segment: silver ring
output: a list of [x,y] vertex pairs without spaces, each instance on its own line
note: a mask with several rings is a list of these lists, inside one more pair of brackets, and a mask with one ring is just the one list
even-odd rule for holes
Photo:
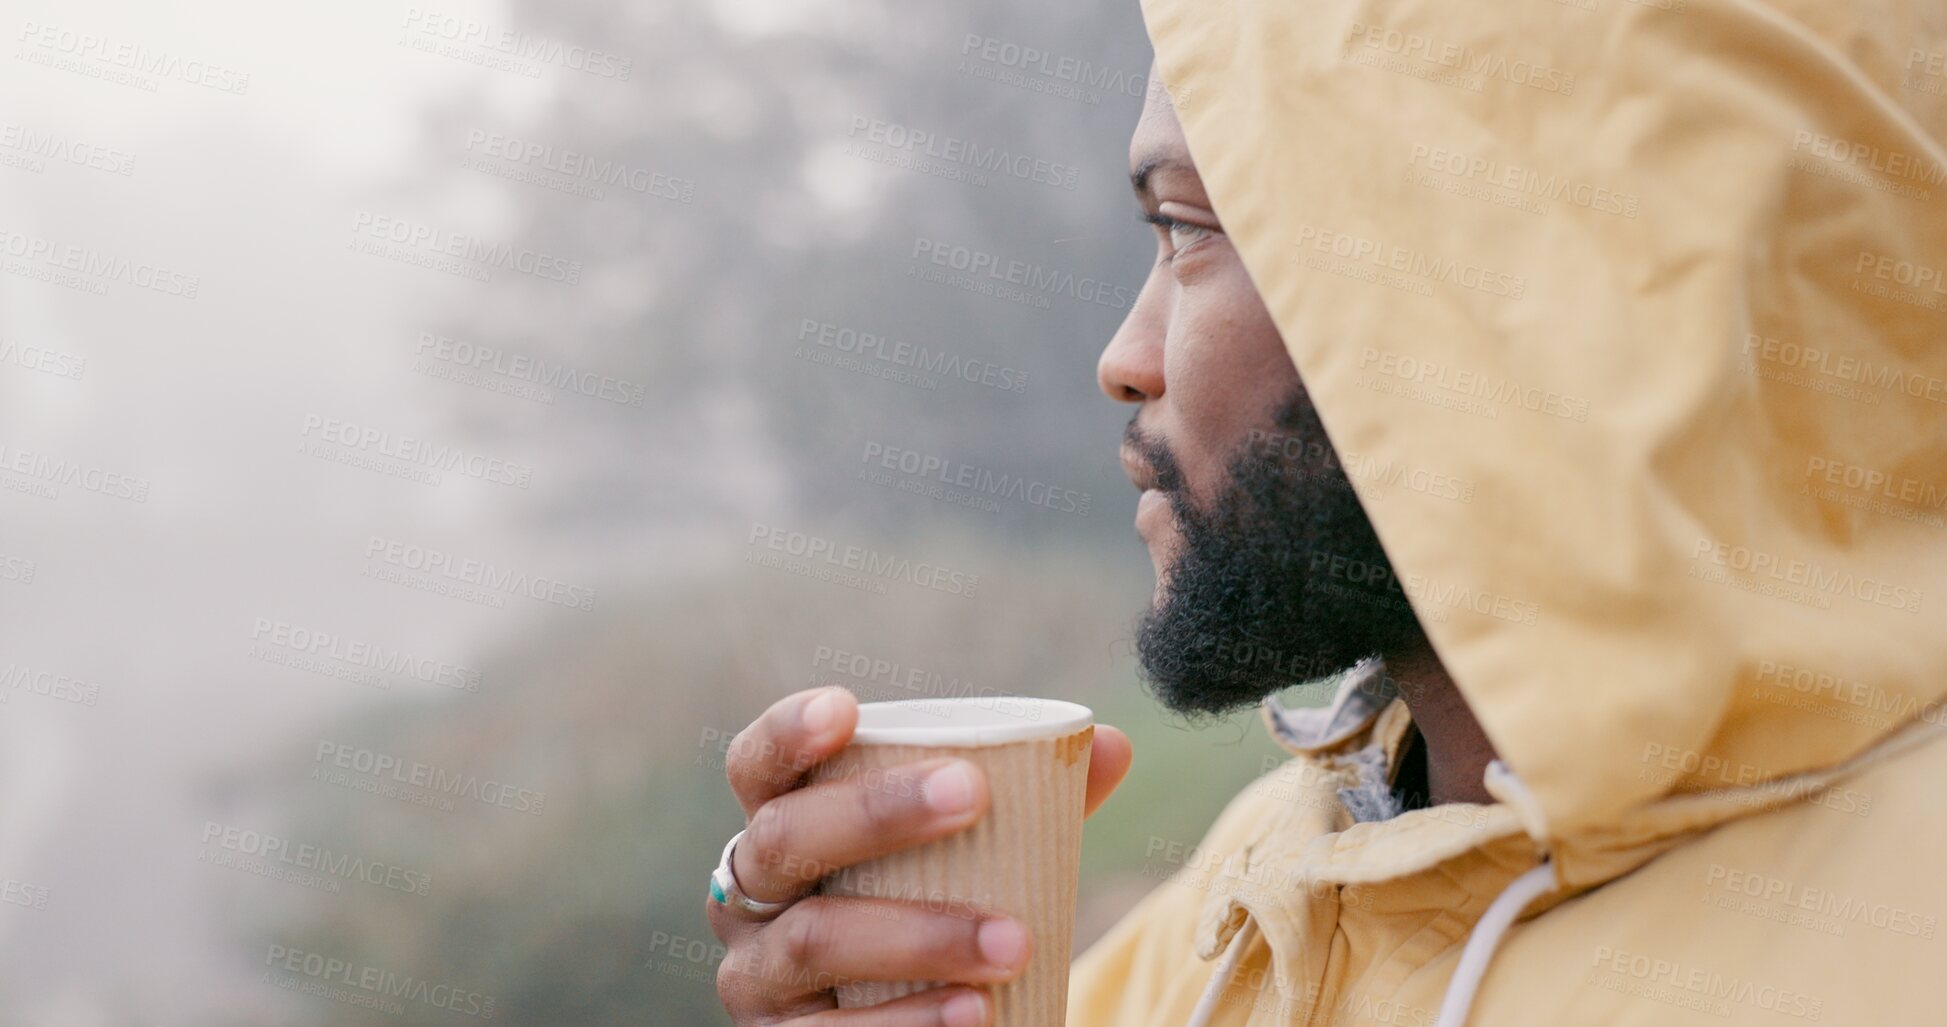
[[793,901],[768,902],[754,899],[744,892],[737,880],[732,861],[736,845],[744,835],[745,831],[739,831],[725,846],[719,863],[711,875],[711,899],[718,903],[740,909],[760,919],[773,919],[793,905]]

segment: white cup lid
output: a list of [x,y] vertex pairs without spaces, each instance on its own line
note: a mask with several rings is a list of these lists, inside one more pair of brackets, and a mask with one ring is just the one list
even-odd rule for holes
[[1085,706],[1060,700],[1002,695],[992,696],[886,701],[859,704],[858,725],[851,744],[975,748],[1071,735],[1093,724],[1093,712]]

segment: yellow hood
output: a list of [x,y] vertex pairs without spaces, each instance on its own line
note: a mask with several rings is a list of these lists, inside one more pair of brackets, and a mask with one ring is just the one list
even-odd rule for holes
[[1552,838],[1603,833],[1669,793],[1739,788],[1840,763],[1923,711],[1947,690],[1947,23],[1947,9],[1912,1],[1574,0],[1490,4],[1143,0],[1159,64],[1213,203],[1274,317],[1417,612],[1504,761],[1533,795],[1526,833]]
[[1410,727],[1405,709],[1346,680],[1331,708],[1270,720],[1296,758],[1244,791],[1197,846],[1151,839],[1161,885],[1076,964],[1068,1021],[1073,1025],[1627,1024],[1931,1022],[1946,891],[1928,854],[1947,846],[1936,783],[1947,770],[1940,700],[1947,675],[1947,153],[1947,10],[1909,0],[1526,0],[1492,4],[1143,0],[1158,63],[1213,204],[1268,306],[1432,642],[1511,772],[1489,772],[1495,806],[1445,805],[1355,824],[1341,801],[1375,742],[1394,765]]

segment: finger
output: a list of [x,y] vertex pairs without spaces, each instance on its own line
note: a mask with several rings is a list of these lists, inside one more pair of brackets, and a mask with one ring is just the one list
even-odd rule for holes
[[747,916],[741,916],[728,905],[718,902],[712,896],[705,899],[705,909],[706,919],[715,937],[725,945],[729,945],[751,930],[759,921]]
[[726,755],[726,776],[748,818],[769,799],[798,787],[809,769],[839,751],[851,738],[857,722],[857,700],[841,686],[800,691],[776,702],[735,737]]
[[989,1027],[992,1014],[991,1000],[978,989],[942,986],[869,1008],[820,1012],[787,1021],[784,1027]]
[[773,799],[758,809],[733,853],[733,870],[744,893],[760,901],[783,901],[808,892],[814,883],[844,867],[941,838],[971,826],[986,810],[991,799],[983,772],[965,759],[944,757],[819,783]]
[[1118,728],[1097,724],[1093,737],[1086,789],[1085,816],[1093,813],[1121,783],[1130,768],[1133,758],[1133,746],[1128,736]]
[[833,982],[813,979],[812,975],[796,968],[775,963],[757,940],[751,940],[733,946],[717,966],[716,983],[719,999],[736,1024],[761,1023],[770,1024],[782,1019],[836,1008],[836,998],[829,992]]
[[792,976],[834,988],[861,981],[935,981],[959,984],[996,984],[1016,978],[1026,967],[1033,944],[1025,924],[1009,916],[976,910],[962,902],[931,905],[893,900],[819,897],[799,903],[758,935],[766,965],[792,968]]

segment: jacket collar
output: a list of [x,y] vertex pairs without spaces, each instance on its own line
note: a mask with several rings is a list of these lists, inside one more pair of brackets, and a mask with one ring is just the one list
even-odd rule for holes
[[1340,799],[1340,790],[1357,783],[1358,753],[1380,753],[1389,774],[1396,766],[1412,728],[1410,715],[1375,662],[1358,666],[1341,677],[1333,701],[1318,709],[1290,710],[1268,699],[1263,714],[1272,737],[1295,755],[1263,784],[1277,800],[1248,843],[1227,858],[1220,875],[1226,879],[1205,904],[1196,948],[1207,959],[1218,953],[1248,918],[1260,921],[1271,937],[1280,933],[1276,925],[1329,896],[1336,907],[1339,889],[1352,885],[1377,886],[1434,871],[1470,895],[1464,906],[1482,905],[1511,879],[1548,856],[1556,866],[1560,889],[1528,909],[1531,915],[1631,871],[1688,839],[1725,822],[1813,798],[1867,766],[1947,735],[1947,724],[1919,720],[1844,764],[1751,786],[1674,795],[1632,810],[1601,830],[1560,837],[1551,832],[1510,772],[1495,763],[1485,784],[1498,801],[1492,805],[1448,804],[1407,811],[1385,820],[1356,823]]

